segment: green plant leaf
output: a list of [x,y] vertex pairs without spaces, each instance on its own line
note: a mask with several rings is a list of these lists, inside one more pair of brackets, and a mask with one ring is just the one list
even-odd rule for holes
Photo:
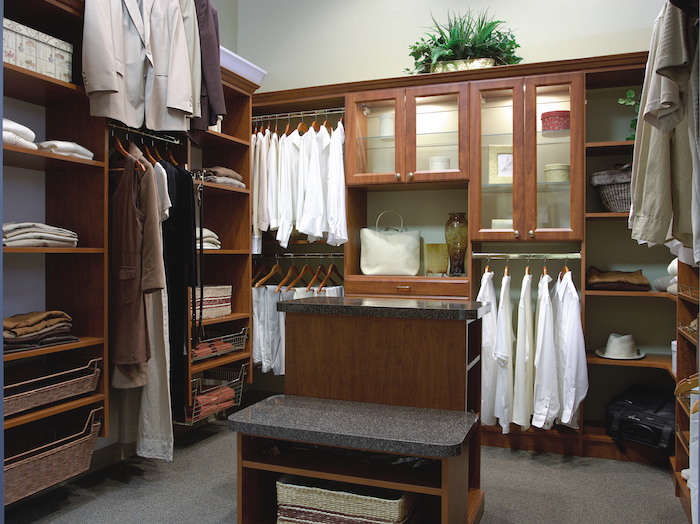
[[635,94],[635,91],[633,90],[628,90],[626,94],[626,97],[629,98],[634,98]]

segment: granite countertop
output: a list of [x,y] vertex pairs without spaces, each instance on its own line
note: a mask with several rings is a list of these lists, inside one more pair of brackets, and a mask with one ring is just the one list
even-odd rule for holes
[[288,395],[275,395],[228,416],[232,430],[243,434],[324,445],[432,457],[450,457],[459,455],[462,451],[467,435],[477,422],[477,416],[471,412],[409,407],[346,401]]
[[357,297],[313,297],[280,302],[277,306],[278,311],[294,313],[385,317],[430,319],[453,320],[474,320],[480,318],[489,311],[490,306],[484,303],[468,301],[430,300]]

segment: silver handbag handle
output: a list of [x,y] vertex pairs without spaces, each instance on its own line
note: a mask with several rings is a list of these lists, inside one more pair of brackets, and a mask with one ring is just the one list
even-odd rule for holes
[[388,212],[396,214],[399,218],[400,218],[401,222],[400,228],[396,231],[401,231],[404,229],[404,225],[402,216],[397,212],[392,210],[385,210],[379,214],[376,220],[375,229],[375,231],[379,232],[379,226],[378,226],[380,218],[386,213]]

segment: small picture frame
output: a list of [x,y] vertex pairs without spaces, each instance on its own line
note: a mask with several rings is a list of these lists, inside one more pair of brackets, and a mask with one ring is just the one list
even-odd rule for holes
[[488,152],[489,170],[488,185],[497,184],[508,184],[512,185],[513,181],[513,149],[512,145],[488,145]]

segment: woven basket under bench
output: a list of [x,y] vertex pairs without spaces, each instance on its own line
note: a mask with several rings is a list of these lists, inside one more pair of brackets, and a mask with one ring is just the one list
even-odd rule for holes
[[[346,524],[419,524],[419,519],[415,495],[391,490],[328,482],[318,484],[307,479],[285,476],[278,480],[276,484],[278,508],[277,524],[297,524],[302,521],[311,524],[315,523],[340,522]],[[363,490],[362,495],[356,492]]]

